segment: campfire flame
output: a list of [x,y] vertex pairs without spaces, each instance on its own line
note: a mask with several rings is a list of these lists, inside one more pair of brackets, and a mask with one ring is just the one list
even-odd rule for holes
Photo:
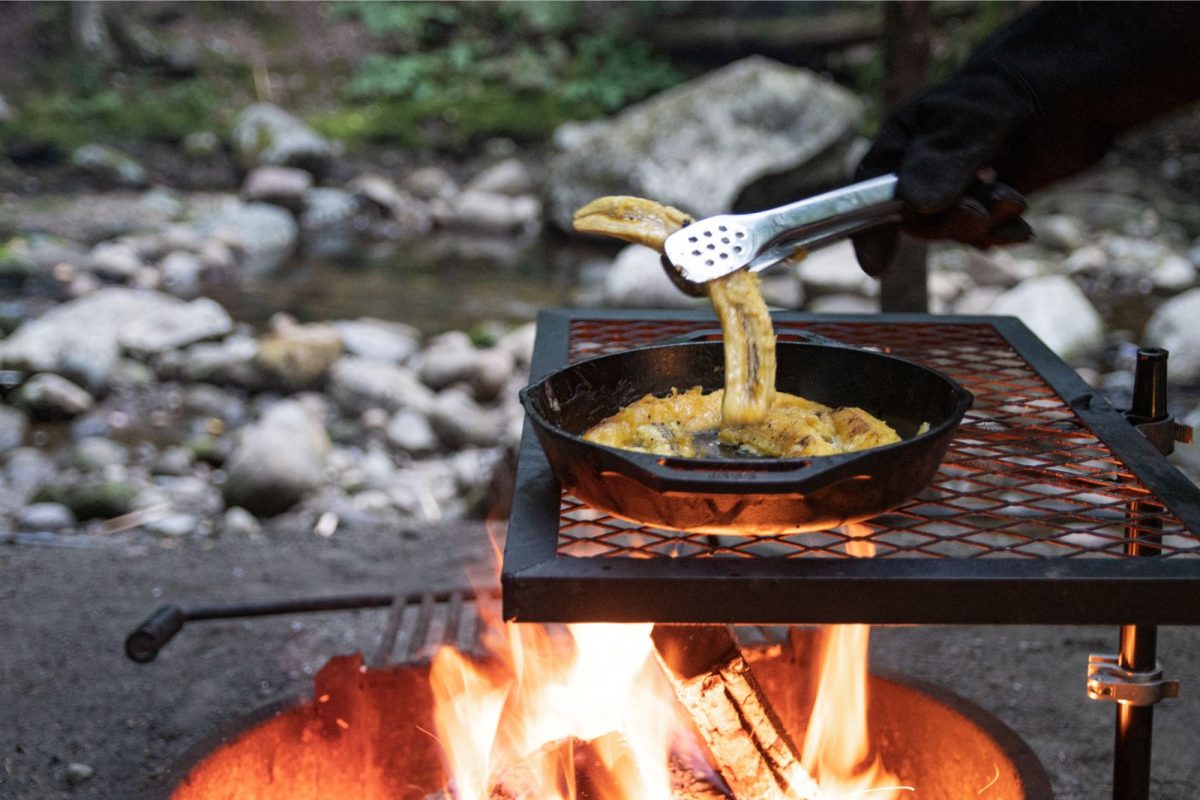
[[[580,624],[565,626],[567,637],[544,625],[502,623],[491,612],[483,640],[491,658],[481,661],[470,660],[451,647],[443,647],[433,658],[430,678],[435,702],[434,721],[448,776],[447,795],[458,800],[583,800],[670,800],[672,796],[670,761],[672,754],[693,762],[702,747],[654,657],[649,624]],[[869,625],[840,625],[827,628],[820,661],[818,688],[803,749],[803,774],[794,774],[787,800],[895,800],[904,789],[872,753],[867,728],[867,658]],[[860,538],[866,526],[847,526],[849,554],[860,557],[873,555],[873,545]]]

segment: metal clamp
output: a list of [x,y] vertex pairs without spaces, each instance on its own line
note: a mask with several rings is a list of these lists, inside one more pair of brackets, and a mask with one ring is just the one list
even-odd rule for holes
[[1089,699],[1111,701],[1132,706],[1151,706],[1165,699],[1179,697],[1179,680],[1164,680],[1160,661],[1156,661],[1154,671],[1140,672],[1125,669],[1119,665],[1119,657],[1114,654],[1090,654],[1088,661],[1087,691]]
[[1174,452],[1176,443],[1189,444],[1193,443],[1193,429],[1189,426],[1178,423],[1171,415],[1155,420],[1151,420],[1126,412],[1127,419],[1161,452],[1165,455],[1169,455]]

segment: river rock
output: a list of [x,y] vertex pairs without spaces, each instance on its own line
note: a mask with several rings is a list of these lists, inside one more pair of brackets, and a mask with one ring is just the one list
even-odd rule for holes
[[216,237],[227,245],[235,247],[242,253],[242,264],[253,275],[263,275],[274,271],[292,256],[299,241],[299,227],[292,214],[280,207],[264,203],[242,203],[236,200],[229,200],[197,222],[197,228],[203,235]]
[[200,521],[192,514],[177,512],[154,518],[147,522],[143,527],[147,532],[168,538],[181,538],[195,534],[200,528]]
[[259,338],[257,365],[269,378],[289,392],[319,386],[342,351],[341,337],[336,327],[328,323],[319,323],[300,325],[293,322],[276,325],[275,330]]
[[879,286],[878,281],[865,274],[859,266],[852,246],[849,241],[842,241],[808,254],[796,267],[797,273],[806,289],[814,292],[833,293],[854,293],[869,297],[878,294]]
[[203,130],[189,133],[182,140],[180,144],[181,151],[189,158],[197,161],[207,159],[216,155],[221,151],[222,145],[220,137],[212,131]]
[[531,364],[534,345],[536,338],[536,323],[530,322],[519,326],[500,337],[495,345],[509,351],[513,356],[516,364],[521,367],[527,367]]
[[93,248],[83,266],[105,281],[117,283],[132,283],[146,265],[136,251],[126,244],[112,243],[100,243]]
[[74,383],[58,375],[46,373],[33,376],[14,392],[12,399],[13,404],[26,410],[32,418],[41,420],[68,419],[79,415],[90,409],[94,404],[94,400],[88,392]]
[[502,234],[533,233],[540,228],[541,203],[533,196],[510,197],[502,194],[473,190],[463,192],[432,207],[435,220],[444,227],[485,234]]
[[201,343],[188,347],[183,353],[180,369],[181,375],[187,381],[229,385],[255,391],[264,387],[268,381],[258,363],[258,342],[253,337],[244,335],[233,335],[218,343]]
[[42,502],[25,505],[18,512],[17,523],[20,528],[27,531],[58,531],[74,527],[78,523],[74,514],[67,506],[60,503]]
[[1144,337],[1147,345],[1167,349],[1170,353],[1168,374],[1172,382],[1193,384],[1200,381],[1200,289],[1192,289],[1166,301],[1154,313],[1146,326]]
[[237,260],[231,248],[224,242],[214,239],[207,239],[197,253],[207,275],[226,277],[231,276],[237,265]]
[[415,198],[407,192],[400,189],[391,178],[381,175],[369,173],[364,173],[349,181],[344,187],[346,191],[371,204],[378,210],[389,215],[396,207]]
[[1070,253],[1084,246],[1087,240],[1087,233],[1081,222],[1074,217],[1064,214],[1050,214],[1034,217],[1030,221],[1038,244],[1063,253]]
[[87,144],[76,149],[71,156],[71,163],[76,167],[104,182],[126,187],[141,187],[147,184],[147,174],[141,164],[131,157],[111,147],[100,144]]
[[74,447],[73,462],[79,468],[86,471],[101,471],[113,465],[125,465],[129,459],[129,454],[125,447],[118,443],[106,438],[98,436],[90,436],[77,442]]
[[39,449],[32,447],[18,447],[7,454],[3,474],[6,490],[22,500],[28,499],[31,494],[56,474],[55,464]]
[[780,198],[797,197],[814,188],[811,180],[832,180],[847,167],[844,152],[853,143],[863,106],[853,93],[814,73],[756,56],[735,63],[632,106],[604,124],[592,126],[550,164],[549,203],[552,220],[564,230],[570,231],[573,211],[599,195],[628,194],[651,198],[702,217],[728,211],[742,193],[761,194],[768,185]]
[[298,118],[271,103],[257,103],[242,111],[235,122],[231,136],[231,142],[236,157],[244,169],[262,165],[300,167],[319,177],[327,171],[333,155],[330,143]]
[[261,535],[262,526],[254,515],[245,509],[238,506],[232,506],[222,514],[217,524],[217,532],[223,536],[252,539]]
[[298,213],[304,206],[305,195],[313,187],[313,178],[311,172],[295,167],[269,166],[260,166],[250,171],[241,187],[241,197],[249,202],[264,202],[285,207]]
[[402,409],[393,415],[386,427],[386,439],[396,448],[412,455],[424,455],[435,451],[438,446],[438,438],[429,421],[424,414],[408,409]]
[[324,233],[332,231],[348,232],[352,230],[355,217],[360,211],[359,199],[353,194],[340,189],[323,187],[317,187],[305,193],[303,210],[300,216],[300,227],[306,233]]
[[420,332],[412,326],[402,323],[370,318],[361,318],[356,320],[342,320],[334,323],[347,353],[369,359],[398,363],[404,362],[420,349]]
[[860,294],[835,293],[822,295],[808,301],[805,310],[813,313],[832,314],[871,314],[879,312],[879,300],[867,297]]
[[386,362],[344,355],[334,363],[328,378],[328,393],[348,414],[359,415],[371,408],[381,408],[392,413],[406,408],[428,414],[434,403],[434,393],[420,381],[414,371],[405,367]]
[[469,394],[457,388],[450,388],[438,394],[436,403],[429,413],[430,424],[444,444],[452,448],[468,446],[490,447],[500,443],[504,433],[503,421],[496,415],[478,405]]
[[492,165],[478,174],[466,184],[465,190],[505,195],[514,197],[533,194],[536,188],[533,179],[524,163],[517,158],[509,158]]
[[416,169],[407,175],[403,181],[403,187],[419,199],[427,201],[450,198],[459,192],[459,187],[455,180],[444,170],[435,166],[429,166]]
[[1017,316],[1052,350],[1065,359],[1081,356],[1099,349],[1103,345],[1104,329],[1100,315],[1081,290],[1069,278],[1059,275],[1050,275],[1026,281],[997,298],[988,311],[992,314]]
[[140,354],[153,354],[226,334],[232,329],[232,321],[224,310],[212,300],[202,298],[189,303],[159,292],[110,287],[60,305],[25,323],[7,339],[0,343],[0,363],[19,369],[60,373],[77,377],[94,391],[106,388],[122,348]]
[[256,514],[275,515],[289,508],[322,483],[330,442],[320,419],[305,403],[291,399],[280,401],[269,407],[258,422],[242,430],[237,438],[237,443],[224,466],[227,476],[222,490],[227,506],[240,506]]
[[0,455],[20,446],[28,426],[28,420],[25,414],[19,410],[8,406],[0,405]]
[[198,256],[190,252],[178,250],[169,253],[160,261],[157,267],[161,275],[163,286],[170,294],[185,299],[193,299],[200,294],[206,269],[204,264]]
[[1156,288],[1172,291],[1180,291],[1194,286],[1197,281],[1197,270],[1190,260],[1178,254],[1170,253],[1150,270],[1148,277]]
[[705,302],[685,294],[677,288],[664,271],[659,254],[652,249],[639,245],[630,245],[619,252],[612,265],[604,274],[601,292],[604,305],[621,308],[662,308],[673,309],[692,308]]

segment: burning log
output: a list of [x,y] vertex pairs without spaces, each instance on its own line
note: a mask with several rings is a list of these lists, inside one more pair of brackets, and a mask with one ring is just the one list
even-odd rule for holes
[[655,625],[652,634],[657,654],[677,697],[689,713],[706,743],[718,770],[736,797],[770,800],[810,800],[819,796],[819,787],[802,767],[796,747],[775,713],[726,626]]

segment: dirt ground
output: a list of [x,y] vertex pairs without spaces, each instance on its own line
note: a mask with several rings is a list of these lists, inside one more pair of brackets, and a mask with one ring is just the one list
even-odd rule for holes
[[[4,800],[119,799],[163,796],[168,768],[192,743],[258,706],[304,689],[330,655],[374,648],[383,630],[386,611],[366,611],[190,624],[153,664],[141,667],[123,658],[122,643],[127,632],[154,607],[169,600],[188,605],[350,592],[412,590],[465,585],[464,564],[486,569],[491,551],[482,525],[461,524],[420,530],[360,532],[327,540],[311,535],[287,539],[161,546],[66,549],[0,545],[0,797]],[[872,656],[876,667],[936,682],[989,709],[1031,743],[1051,775],[1058,800],[1096,800],[1109,796],[1114,707],[1085,699],[1084,678],[1088,653],[1114,651],[1117,631],[1107,628],[881,628],[873,634]],[[1157,706],[1153,797],[1157,800],[1196,800],[1200,787],[1200,628],[1161,630],[1160,655],[1169,674],[1183,681],[1182,698]],[[93,777],[73,786],[67,781],[68,765],[75,761],[95,768]]]

